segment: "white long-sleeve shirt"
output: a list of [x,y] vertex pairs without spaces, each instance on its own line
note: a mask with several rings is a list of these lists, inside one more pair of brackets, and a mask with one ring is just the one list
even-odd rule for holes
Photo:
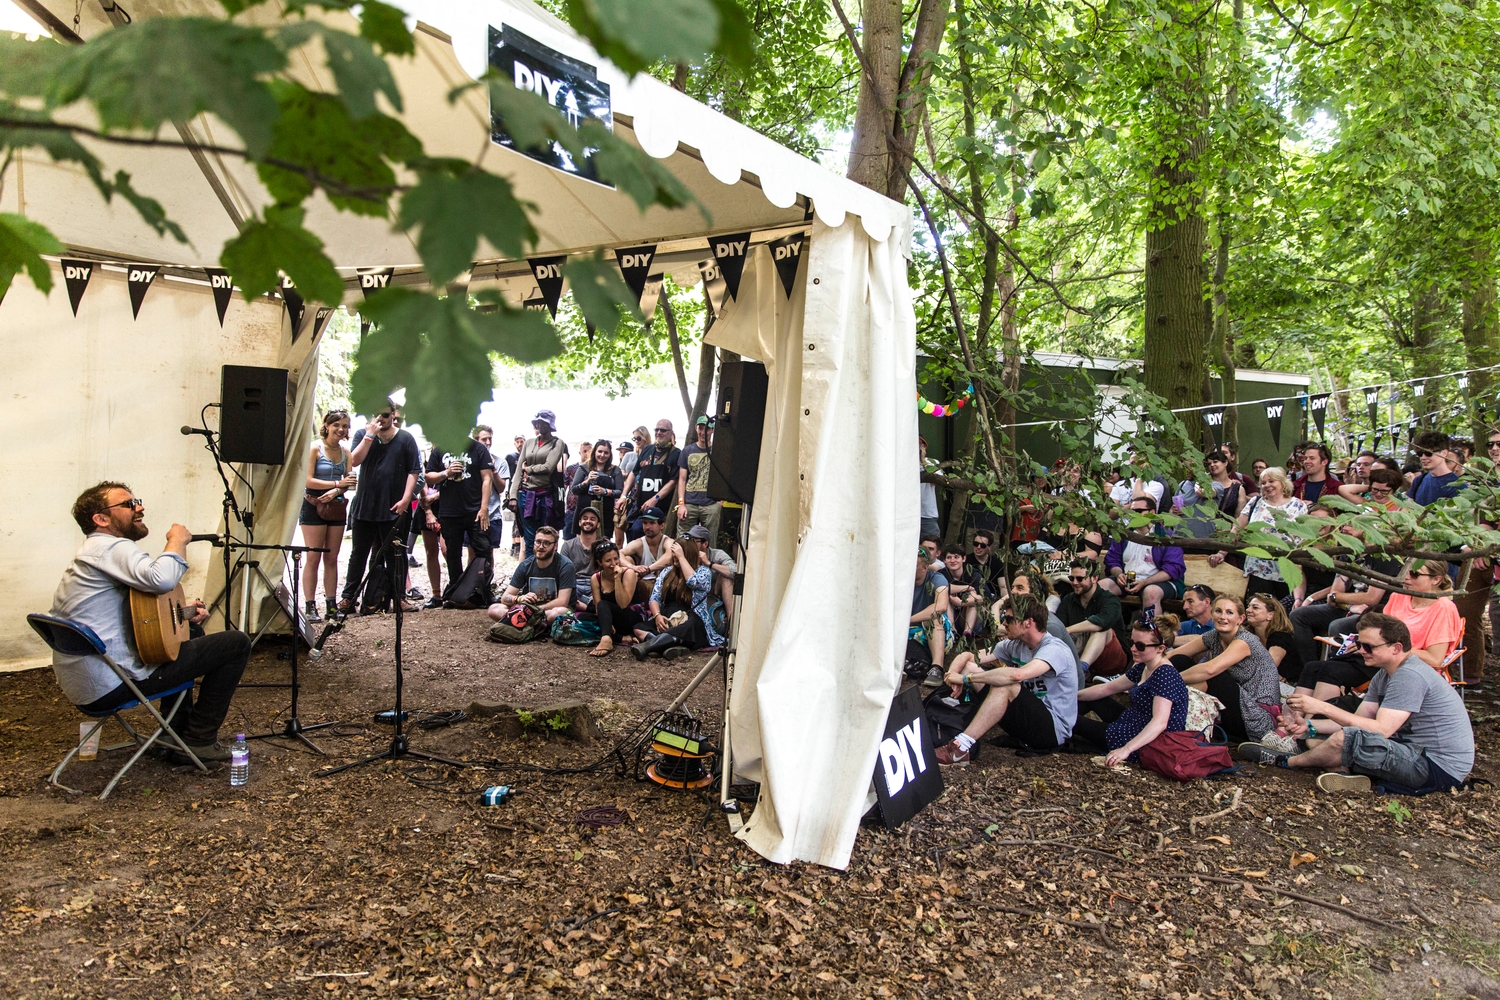
[[[107,655],[137,681],[148,676],[152,670],[143,664],[137,651],[129,611],[129,589],[133,588],[154,594],[167,594],[178,584],[188,568],[185,558],[172,552],[152,557],[131,540],[97,532],[88,536],[65,573],[55,593],[51,614],[90,626],[105,644]],[[53,653],[53,664],[58,684],[73,704],[84,705],[94,701],[120,686],[120,679],[99,656],[74,657]]]

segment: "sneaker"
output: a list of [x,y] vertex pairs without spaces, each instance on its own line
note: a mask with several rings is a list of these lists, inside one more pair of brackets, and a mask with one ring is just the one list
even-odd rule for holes
[[1368,776],[1356,774],[1346,774],[1338,772],[1326,772],[1319,776],[1316,783],[1320,790],[1330,793],[1369,793],[1371,789],[1371,780]]
[[1239,744],[1237,751],[1239,757],[1244,760],[1265,766],[1274,766],[1278,758],[1288,755],[1263,742],[1248,742]]
[[941,668],[934,666],[928,670],[923,680],[923,686],[930,687],[936,687],[941,685],[944,681],[944,672]]
[[418,588],[413,585],[406,593],[406,598],[411,601],[420,601],[427,596]]
[[940,765],[951,766],[967,766],[971,761],[970,751],[960,750],[955,740],[951,741],[934,750],[934,755]]
[[304,621],[311,623],[316,623],[322,620],[317,604],[316,600],[307,600],[305,604]]
[[[202,763],[228,762],[231,758],[230,750],[216,741],[214,743],[202,745],[187,742],[187,745]],[[192,761],[174,744],[168,744],[167,757],[171,762],[181,765],[191,765]]]
[[433,596],[422,606],[427,609],[438,609],[443,607],[444,605],[443,599],[439,596]]
[[1268,732],[1258,741],[1261,745],[1269,747],[1279,753],[1290,756],[1299,752],[1296,740],[1288,735],[1272,732]]

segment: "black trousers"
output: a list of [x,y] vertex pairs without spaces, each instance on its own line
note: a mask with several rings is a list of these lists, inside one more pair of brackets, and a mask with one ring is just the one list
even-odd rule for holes
[[[156,667],[148,677],[135,683],[147,697],[192,679],[201,678],[195,702],[192,690],[186,693],[181,707],[168,721],[174,730],[190,745],[206,745],[215,741],[247,663],[251,649],[250,637],[243,632],[230,630],[193,639],[183,644],[175,661]],[[88,712],[107,712],[135,697],[123,682],[111,692],[80,708]]]
[[[1123,714],[1125,708],[1112,698],[1105,698],[1090,702],[1079,704],[1080,715],[1074,724],[1073,739],[1086,743],[1094,747],[1107,750],[1108,746],[1106,736],[1106,729]],[[1084,711],[1091,711],[1098,716],[1100,721],[1083,717]]]
[[635,628],[643,625],[643,619],[629,606],[619,606],[608,596],[600,595],[593,605],[602,635],[617,639],[632,636]]
[[1319,682],[1332,683],[1345,690],[1349,691],[1366,683],[1374,677],[1378,669],[1365,664],[1362,657],[1356,655],[1309,662],[1305,665],[1296,687],[1314,689]]
[[[375,521],[356,519],[352,520],[350,558],[345,585],[342,592],[343,599],[353,601],[360,592],[372,551],[378,549],[388,543],[393,533],[398,531],[404,540],[406,532],[404,527],[407,514],[390,521]],[[404,585],[395,589],[397,594],[404,589]]]
[[488,532],[479,530],[476,514],[439,517],[441,535],[446,547],[445,557],[449,575],[449,586],[459,579],[463,571],[463,549],[466,541],[474,550],[475,558],[489,559],[491,569],[488,584],[493,582],[493,565],[492,548]]
[[[1320,636],[1329,636],[1332,625],[1344,619],[1356,622],[1358,616],[1351,616],[1347,608],[1324,604],[1318,604],[1293,610],[1290,616],[1302,661],[1308,663],[1323,659],[1327,654],[1329,648],[1315,640]],[[1339,631],[1350,631],[1352,626],[1340,627]]]
[[1206,685],[1207,693],[1218,699],[1224,707],[1220,713],[1219,725],[1224,731],[1231,743],[1248,742],[1250,738],[1247,732],[1241,706],[1241,687],[1225,671],[1208,680]]

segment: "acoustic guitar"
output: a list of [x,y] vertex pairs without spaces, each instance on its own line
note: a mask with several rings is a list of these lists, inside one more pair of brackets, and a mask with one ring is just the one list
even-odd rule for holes
[[147,665],[157,665],[175,661],[182,645],[190,638],[189,620],[194,611],[185,597],[183,589],[180,584],[169,593],[157,595],[131,589],[129,593],[130,610],[136,647],[143,663]]

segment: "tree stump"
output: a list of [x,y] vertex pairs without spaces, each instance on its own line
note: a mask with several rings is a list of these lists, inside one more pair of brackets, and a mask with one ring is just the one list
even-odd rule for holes
[[473,718],[491,718],[490,731],[493,736],[504,738],[559,735],[583,743],[591,743],[603,737],[603,732],[590,708],[583,701],[571,700],[533,708],[520,707],[492,701],[476,701],[470,704],[468,714]]

